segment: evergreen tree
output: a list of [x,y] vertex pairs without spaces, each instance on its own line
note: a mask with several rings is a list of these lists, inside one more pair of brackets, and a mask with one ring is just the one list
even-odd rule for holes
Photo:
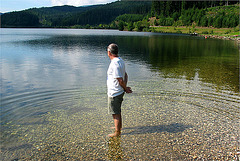
[[1,19],[2,27],[38,27],[39,25],[39,18],[37,16],[27,12],[23,11],[24,12],[13,12],[2,15],[1,14]]
[[123,21],[119,21],[118,27],[119,31],[123,31],[124,29],[124,25],[125,25]]

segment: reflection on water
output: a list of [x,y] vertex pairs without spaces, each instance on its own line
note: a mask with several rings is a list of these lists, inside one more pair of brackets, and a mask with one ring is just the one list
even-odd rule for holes
[[[166,160],[201,159],[205,160],[228,159],[233,160],[237,158],[239,153],[239,116],[240,112],[239,77],[239,59],[238,48],[235,42],[210,39],[205,39],[183,35],[166,35],[151,33],[123,32],[106,30],[65,30],[43,29],[2,29],[1,38],[1,116],[1,160],[48,160],[49,158],[57,160],[96,160],[119,159]],[[106,72],[110,62],[106,52],[106,47],[113,42],[117,43],[120,48],[120,55],[125,60],[129,78],[129,84],[133,89],[135,93],[125,96],[123,107],[123,118],[124,126],[121,138],[114,140],[105,137],[112,122],[112,118],[107,116],[106,101]]]
[[136,37],[120,38],[119,42],[124,48],[124,53],[128,53],[128,59],[133,60],[139,60],[151,65],[151,68],[156,70],[160,72],[163,77],[184,78],[190,80],[194,79],[197,73],[200,80],[208,83],[212,83],[216,85],[216,87],[221,89],[228,88],[236,92],[239,92],[239,57],[237,45],[233,42],[217,40],[193,39],[190,37],[186,37],[153,36],[151,37]]

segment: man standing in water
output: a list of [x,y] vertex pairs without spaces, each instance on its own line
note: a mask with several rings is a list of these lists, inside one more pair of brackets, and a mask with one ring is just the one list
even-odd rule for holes
[[114,122],[115,127],[115,131],[113,134],[109,134],[108,136],[113,137],[118,136],[121,134],[122,122],[121,109],[121,105],[123,100],[124,92],[128,93],[132,93],[131,87],[127,87],[127,84],[128,76],[125,70],[125,64],[123,60],[118,56],[118,46],[115,44],[110,44],[107,49],[108,55],[108,56],[111,60],[107,73],[108,79],[107,77],[108,97],[108,103],[109,113],[112,114]]

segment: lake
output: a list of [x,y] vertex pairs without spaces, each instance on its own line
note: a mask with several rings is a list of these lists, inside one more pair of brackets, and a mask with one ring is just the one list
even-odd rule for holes
[[[138,32],[124,32],[113,30],[44,29],[1,29],[1,129],[1,153],[0,160],[118,160],[190,160],[194,159],[209,160],[237,160],[240,156],[240,127],[239,58],[238,42],[213,39],[207,39],[185,35]],[[112,42],[117,43],[120,51],[119,55],[125,60],[129,80],[128,84],[133,90],[133,94],[125,94],[122,107],[123,123],[122,135],[118,138],[108,138],[107,134],[112,133],[113,120],[107,111],[107,90],[106,83],[107,71],[110,60],[107,55],[107,46]]]

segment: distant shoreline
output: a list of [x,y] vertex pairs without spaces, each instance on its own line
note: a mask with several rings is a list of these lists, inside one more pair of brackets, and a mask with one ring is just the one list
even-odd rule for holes
[[[150,26],[150,30],[148,31],[143,31],[146,32],[160,33],[171,34],[185,34],[195,36],[203,37],[206,39],[210,38],[226,40],[231,40],[235,41],[240,42],[240,35],[239,31],[234,32],[235,28],[222,28],[202,27],[192,27],[182,26],[178,27],[170,26]],[[12,29],[10,28],[23,29],[78,29],[78,28],[64,27],[53,27],[55,28],[49,27],[1,27],[1,29],[7,28]],[[90,29],[112,30],[119,30],[117,29],[110,29],[94,28],[90,28]],[[142,31],[136,31],[133,30],[129,32],[144,32]],[[80,29],[89,29],[89,28],[79,28]],[[128,30],[124,30],[122,31],[126,31]]]
[[232,40],[240,42],[240,35],[239,31],[236,31],[236,28],[222,28],[204,27],[180,26],[181,27],[167,26],[152,26],[150,27],[152,31],[152,32],[169,33],[170,33],[189,34],[195,36],[200,36],[206,38],[213,38],[225,40]]

